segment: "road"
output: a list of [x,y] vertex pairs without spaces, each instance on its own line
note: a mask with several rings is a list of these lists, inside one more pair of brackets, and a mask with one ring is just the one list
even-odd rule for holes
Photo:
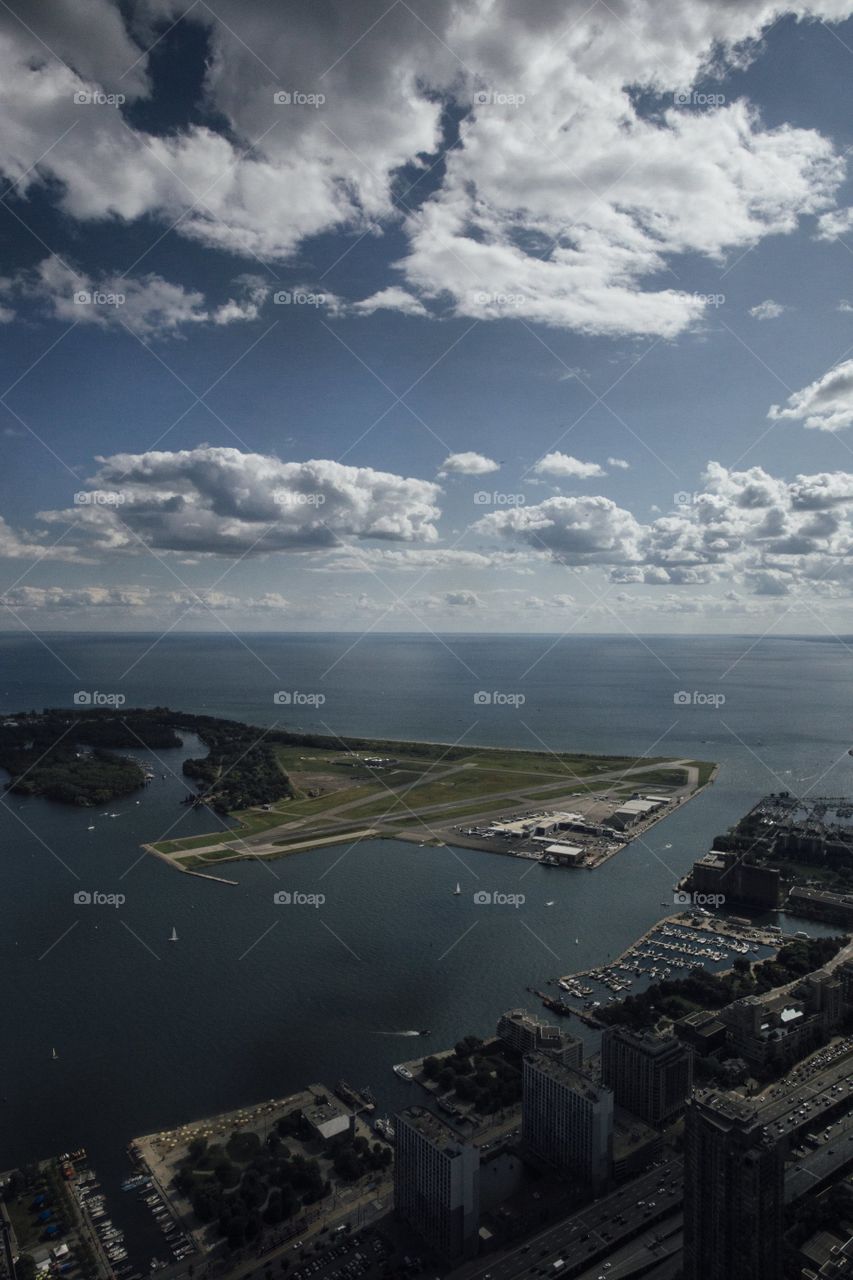
[[[467,1263],[453,1272],[453,1280],[511,1280],[539,1270],[545,1276],[576,1277],[612,1254],[621,1245],[644,1235],[661,1234],[662,1228],[658,1225],[679,1212],[683,1195],[683,1161],[679,1157],[666,1160],[620,1188],[509,1250]],[[554,1273],[553,1262],[564,1259],[565,1267]]]

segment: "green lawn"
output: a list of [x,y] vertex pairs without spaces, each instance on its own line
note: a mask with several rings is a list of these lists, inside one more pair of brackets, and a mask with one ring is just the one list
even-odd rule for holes
[[[399,765],[376,772],[364,765],[346,765],[347,754],[331,745],[327,748],[275,745],[275,752],[282,769],[304,787],[294,800],[279,800],[270,811],[248,810],[231,815],[241,824],[238,832],[228,830],[162,842],[154,847],[167,854],[193,851],[208,845],[224,846],[193,862],[193,869],[219,857],[232,857],[235,835],[248,836],[293,823],[295,828],[284,842],[308,839],[328,825],[352,823],[354,827],[380,817],[400,824],[415,820],[413,815],[431,806],[448,805],[448,809],[434,818],[462,817],[482,811],[505,794],[508,808],[520,803],[547,804],[576,792],[583,795],[603,789],[620,796],[639,788],[685,784],[684,768],[672,768],[669,758],[602,757],[580,754],[473,747],[469,753],[446,759],[448,748],[440,744],[419,744],[416,755],[406,756],[407,743],[400,743],[398,756],[389,743],[376,750],[376,754],[393,755]],[[314,774],[320,786],[322,774],[352,779],[352,785],[311,798],[304,795]],[[715,765],[708,762],[694,762],[700,770],[700,786],[707,781]],[[329,817],[330,812],[349,805],[344,813]],[[605,775],[616,775],[612,781],[605,781]]]

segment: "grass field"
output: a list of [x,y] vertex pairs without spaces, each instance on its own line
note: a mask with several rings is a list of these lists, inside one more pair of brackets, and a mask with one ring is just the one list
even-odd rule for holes
[[[601,788],[620,796],[640,787],[681,786],[686,780],[685,770],[666,757],[642,758],[472,747],[468,750],[439,744],[376,744],[375,753],[369,745],[351,754],[331,742],[323,748],[276,744],[274,749],[281,768],[290,778],[295,798],[279,800],[267,810],[253,809],[230,814],[240,825],[239,829],[164,841],[153,847],[169,855],[217,845],[205,857],[180,860],[192,869],[240,852],[231,848],[236,837],[256,836],[274,827],[281,828],[279,843],[306,838],[343,824],[359,825],[378,817],[400,825],[423,811],[427,826],[432,806],[445,806],[434,815],[444,820],[503,805],[538,804],[573,794],[584,796]],[[374,754],[393,759],[393,764],[377,769],[364,763],[365,756]],[[715,765],[707,762],[692,762],[699,768],[701,786],[707,781]]]

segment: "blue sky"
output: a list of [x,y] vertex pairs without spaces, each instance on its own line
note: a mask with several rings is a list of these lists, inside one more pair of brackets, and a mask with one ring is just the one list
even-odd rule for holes
[[853,535],[853,1],[683,0],[674,15],[642,0],[525,4],[518,0],[363,0],[281,5],[262,0],[14,3],[0,15],[3,181],[0,358],[2,626],[35,629],[383,630],[850,633]]

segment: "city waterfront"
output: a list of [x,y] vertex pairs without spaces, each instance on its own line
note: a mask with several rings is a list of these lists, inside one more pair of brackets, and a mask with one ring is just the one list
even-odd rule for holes
[[[211,813],[182,806],[181,758],[201,753],[196,742],[162,755],[155,781],[142,792],[97,811],[8,796],[3,809],[4,887],[2,959],[11,1001],[0,1053],[3,1167],[85,1145],[106,1187],[126,1174],[124,1144],[133,1136],[296,1091],[312,1080],[338,1078],[373,1087],[383,1114],[411,1099],[411,1089],[390,1068],[406,1057],[404,1031],[430,1028],[418,1050],[442,1049],[464,1034],[489,1034],[505,1008],[536,1004],[526,988],[613,960],[672,908],[672,887],[710,843],[770,788],[806,788],[828,768],[819,790],[851,795],[849,658],[843,647],[804,641],[765,642],[740,662],[727,677],[725,710],[673,706],[673,679],[655,658],[619,641],[562,641],[526,678],[524,710],[474,707],[471,678],[439,643],[414,637],[362,641],[334,670],[322,719],[336,731],[453,741],[463,733],[487,744],[537,745],[528,726],[552,748],[682,755],[720,761],[716,783],[593,873],[533,866],[475,851],[385,841],[324,848],[271,863],[229,865],[230,886],[177,875],[140,849],[144,841],[211,830]],[[168,638],[122,682],[118,678],[148,644],[140,636],[97,641],[51,637],[51,644],[89,688],[122,688],[130,705],[157,704],[321,731],[320,715],[286,718],[272,701],[270,676],[243,646],[214,637]],[[33,641],[7,636],[4,709],[71,703],[74,679]],[[511,687],[546,647],[540,639],[453,639],[484,686]],[[350,643],[345,637],[265,639],[255,646],[273,669],[309,690]],[[684,686],[710,688],[747,647],[746,641],[656,641]],[[74,904],[80,890],[124,895],[121,906]],[[793,686],[788,674],[807,652],[813,679]],[[281,891],[324,898],[322,905],[274,903]],[[519,905],[474,902],[478,891],[524,899]],[[834,930],[778,917],[776,924],[816,933]],[[367,693],[381,668],[384,696],[372,700]],[[821,726],[810,738],[794,733],[797,722]],[[223,690],[215,704],[200,686]],[[136,1207],[124,1201],[117,1209],[131,1218]]]

